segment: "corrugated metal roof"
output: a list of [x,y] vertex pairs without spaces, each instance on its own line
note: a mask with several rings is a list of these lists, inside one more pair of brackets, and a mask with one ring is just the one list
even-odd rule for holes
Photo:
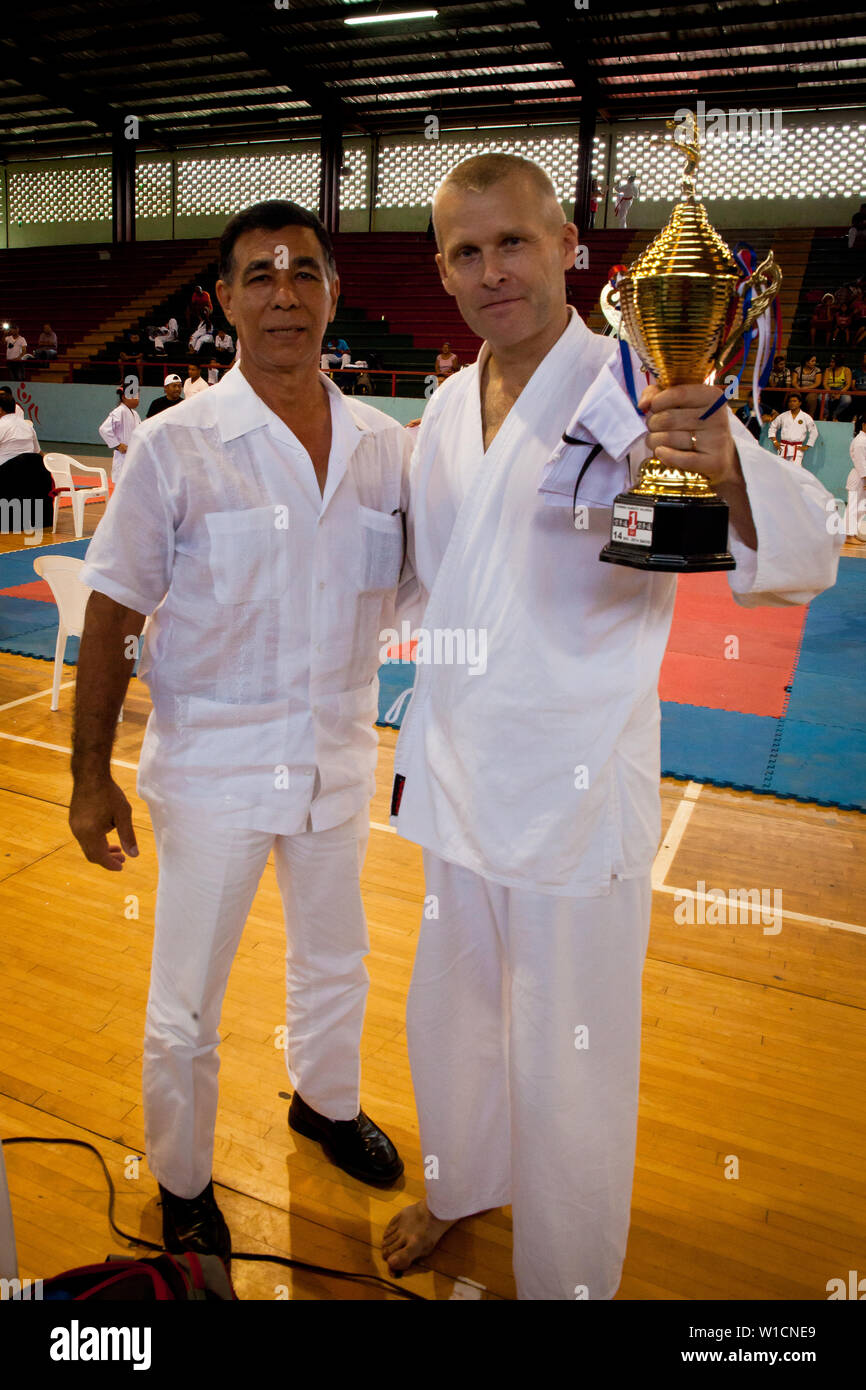
[[776,106],[790,110],[866,103],[866,20],[835,0],[826,11],[808,0],[702,0],[697,3],[641,4],[574,9],[568,0],[489,0],[436,4],[436,17],[350,28],[344,22],[348,16],[411,7],[412,0],[292,0],[288,8],[216,0],[202,9],[171,8],[161,0],[99,0],[47,4],[35,2],[6,13],[0,33],[0,156],[13,157],[21,137],[45,154],[91,148],[131,113],[140,117],[144,147],[169,133],[173,144],[184,144],[184,131],[198,144],[210,119],[219,138],[265,134],[269,110],[280,133],[313,134],[325,116],[346,132],[416,130],[424,103],[444,121],[491,123],[531,105],[533,119],[578,117],[583,102],[590,99],[602,119],[632,118],[674,110],[686,94],[717,106]]

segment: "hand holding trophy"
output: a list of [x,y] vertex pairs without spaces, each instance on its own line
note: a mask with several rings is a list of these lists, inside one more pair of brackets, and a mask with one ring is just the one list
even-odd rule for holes
[[[662,388],[703,383],[729,361],[741,339],[777,294],[782,276],[771,252],[745,282],[730,250],[709,223],[703,205],[696,202],[694,172],[700,158],[696,117],[691,112],[685,138],[674,136],[674,143],[686,156],[679,200],[667,225],[613,289],[606,285],[601,304],[609,321],[615,323],[615,309],[621,310],[621,333],[654,374]],[[599,554],[603,561],[652,570],[688,572],[733,569],[736,563],[727,548],[728,508],[701,473],[668,466],[655,457],[644,461],[637,484],[614,500],[610,543]],[[744,309],[744,290],[754,290],[748,310]]]

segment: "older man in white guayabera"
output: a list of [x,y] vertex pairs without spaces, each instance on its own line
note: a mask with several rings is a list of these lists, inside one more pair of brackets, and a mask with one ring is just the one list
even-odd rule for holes
[[[221,240],[220,302],[243,347],[243,363],[211,388],[143,423],[132,439],[118,488],[88,552],[82,577],[92,588],[80,650],[70,823],[89,861],[114,871],[136,850],[129,803],[109,774],[112,737],[130,673],[129,640],[152,614],[140,669],[154,700],[141,754],[138,784],[152,815],[159,860],[153,963],[144,1045],[144,1104],[148,1163],[162,1188],[164,1241],[168,1250],[231,1251],[228,1229],[214,1198],[211,1176],[217,1096],[219,1016],[232,961],[267,858],[273,850],[288,935],[287,1065],[294,1092],[288,1121],[348,1172],[373,1185],[390,1186],[404,1168],[393,1144],[360,1108],[360,1038],[369,979],[364,960],[369,944],[359,885],[374,787],[379,632],[392,618],[403,560],[410,437],[396,421],[362,402],[348,402],[318,369],[321,342],[340,295],[330,238],[317,218],[291,202],[259,203],[230,220]],[[106,839],[114,826],[121,847]]]
[[[826,490],[806,470],[773,457],[724,409],[701,418],[721,392],[704,385],[644,389],[638,414],[624,389],[617,343],[591,333],[566,301],[564,272],[573,264],[577,239],[543,170],[515,156],[488,155],[466,160],[447,175],[433,202],[439,273],[469,327],[485,340],[477,362],[445,382],[425,407],[413,460],[410,516],[418,581],[429,596],[422,629],[487,633],[484,674],[456,662],[422,663],[395,755],[394,822],[399,832],[424,847],[427,900],[409,998],[408,1039],[425,1165],[426,1201],[406,1208],[389,1224],[383,1248],[393,1272],[429,1252],[446,1229],[462,1216],[512,1203],[516,1288],[520,1299],[613,1298],[626,1249],[636,1135],[642,970],[649,930],[650,872],[660,835],[658,675],[672,617],[676,580],[668,574],[598,563],[609,534],[612,502],[650,452],[669,466],[701,469],[730,506],[731,590],[743,605],[804,603],[834,581],[840,540],[826,528]],[[590,447],[563,444],[562,433],[603,447],[578,487],[582,511],[574,511],[574,489]]]

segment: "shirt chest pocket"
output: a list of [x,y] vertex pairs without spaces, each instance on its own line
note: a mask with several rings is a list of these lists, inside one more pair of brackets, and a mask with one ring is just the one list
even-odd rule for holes
[[361,537],[359,560],[359,592],[385,591],[396,588],[403,562],[404,544],[403,518],[399,511],[391,515],[360,505]]
[[217,602],[228,605],[264,602],[282,597],[289,584],[289,545],[288,508],[281,506],[268,506],[237,511],[204,514],[209,536],[208,561]]

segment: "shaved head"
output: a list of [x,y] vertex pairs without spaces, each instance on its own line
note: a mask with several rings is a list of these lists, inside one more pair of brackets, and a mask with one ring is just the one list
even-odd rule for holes
[[462,161],[447,175],[435,194],[434,215],[438,249],[436,262],[445,292],[454,296],[465,322],[478,336],[487,341],[496,360],[510,359],[520,370],[541,359],[568,325],[565,273],[574,263],[578,239],[577,226],[567,222],[547,173],[530,161],[514,155],[488,154]]
[[437,210],[450,193],[482,193],[506,179],[521,178],[529,187],[551,230],[561,227],[567,220],[557,197],[555,189],[548,175],[540,166],[521,156],[504,153],[490,153],[471,157],[457,164],[445,177],[436,190],[433,201],[432,213],[437,245],[440,245],[437,221]]

